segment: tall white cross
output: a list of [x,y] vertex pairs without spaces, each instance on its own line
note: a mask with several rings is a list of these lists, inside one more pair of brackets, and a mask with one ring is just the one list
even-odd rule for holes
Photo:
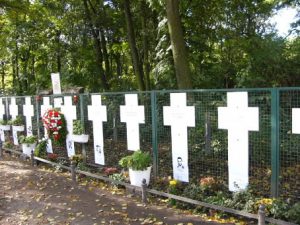
[[[18,105],[16,105],[16,99],[17,98],[13,97],[11,99],[11,104],[9,105],[9,109],[11,117],[12,120],[16,119],[16,118],[18,115]],[[13,129],[13,139],[14,145],[19,145],[18,138],[17,130]]]
[[31,136],[33,135],[32,130],[32,118],[34,115],[34,108],[32,104],[31,103],[31,97],[26,97],[25,100],[25,105],[23,105],[23,115],[25,116],[26,120],[26,126],[27,136]]
[[[0,98],[0,119],[4,120],[2,119],[4,119],[4,115],[6,114],[5,110],[5,106],[3,104],[3,98]],[[3,131],[0,127],[0,137],[2,142],[6,142],[5,141],[4,129]]]
[[188,154],[188,146],[187,131],[187,127],[195,127],[195,106],[186,106],[186,93],[170,93],[170,106],[164,106],[163,111],[164,125],[171,126],[172,152],[173,178],[184,182],[189,182]]
[[[41,106],[41,116],[43,117],[46,111],[54,107],[50,104],[50,98],[48,97],[43,97],[43,104]],[[48,139],[47,144],[47,152],[49,153],[53,153],[52,146],[51,138],[50,140],[48,134],[46,127],[45,129],[44,127],[44,134],[45,138],[47,138]]]
[[18,105],[16,105],[16,101],[15,97],[12,97],[11,100],[11,104],[9,106],[9,111],[12,119],[16,119],[16,118],[18,115]]
[[93,124],[93,129],[94,149],[95,163],[103,165],[105,165],[104,147],[103,134],[103,122],[107,121],[107,113],[106,106],[103,106],[101,102],[101,95],[92,95],[91,98],[92,104],[88,106],[88,120],[91,120]]
[[139,106],[138,103],[138,98],[137,94],[126,94],[125,97],[125,105],[121,105],[120,108],[120,118],[121,122],[125,122],[127,127],[127,146],[128,150],[132,150],[135,151],[140,149],[139,124],[141,123],[145,123],[145,119],[144,106]]
[[76,106],[72,105],[72,97],[70,96],[65,96],[64,99],[64,105],[61,106],[61,110],[64,115],[66,120],[68,133],[66,138],[66,142],[68,154],[69,158],[70,157],[75,154],[74,142],[72,141],[71,136],[73,132],[73,119],[74,121],[77,117],[76,110]]
[[249,180],[249,154],[248,131],[259,131],[259,107],[248,107],[248,92],[228,92],[227,95],[227,107],[218,107],[218,125],[219,129],[228,129],[228,159],[229,181],[229,190],[232,191],[244,190],[248,186]]
[[292,133],[299,134],[300,134],[300,108],[293,108],[292,111]]

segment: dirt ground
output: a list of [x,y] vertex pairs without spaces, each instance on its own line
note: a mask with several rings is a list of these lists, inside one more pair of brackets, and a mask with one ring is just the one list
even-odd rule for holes
[[31,167],[28,162],[24,162],[6,155],[0,162],[0,224],[5,225],[69,224],[80,225],[115,224],[157,224],[186,224],[190,225],[201,224],[218,224],[213,222],[206,222],[193,215],[188,215],[162,205],[149,204],[145,206],[137,199],[121,191],[113,191],[103,183],[93,185],[85,183],[77,185],[72,185],[69,173],[58,173],[44,167]]

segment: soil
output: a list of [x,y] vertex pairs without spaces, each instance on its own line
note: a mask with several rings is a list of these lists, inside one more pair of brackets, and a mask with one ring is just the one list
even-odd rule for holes
[[150,203],[146,206],[141,203],[139,199],[127,194],[123,191],[115,190],[103,183],[97,183],[93,185],[93,181],[76,184],[72,183],[69,173],[55,172],[47,167],[31,167],[29,162],[21,161],[17,158],[5,155],[0,162],[0,224],[5,225],[27,225],[62,224],[84,225],[115,224],[152,224],[156,225],[163,224],[187,224],[191,225],[200,224],[218,224],[215,222],[207,222],[194,215],[189,215],[183,212],[167,207],[166,205]]

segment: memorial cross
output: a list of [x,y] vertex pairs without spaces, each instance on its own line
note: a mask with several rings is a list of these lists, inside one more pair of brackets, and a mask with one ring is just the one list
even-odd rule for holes
[[67,125],[67,129],[68,133],[66,137],[66,144],[69,158],[70,157],[76,154],[75,153],[74,143],[71,138],[71,136],[73,133],[73,119],[74,121],[77,117],[76,110],[76,106],[72,105],[72,97],[70,96],[65,96],[64,99],[64,103],[61,107],[61,110],[65,117],[65,118]]
[[23,115],[25,116],[26,120],[26,130],[27,136],[31,136],[33,135],[32,128],[32,118],[34,115],[34,108],[32,104],[31,103],[31,97],[26,97],[25,100],[25,105],[23,105]]
[[249,180],[249,154],[248,131],[259,131],[259,107],[248,107],[248,92],[228,92],[227,95],[227,107],[218,107],[218,125],[219,129],[228,129],[228,162],[229,184],[229,190],[232,191],[244,190],[248,186]]
[[92,95],[91,98],[91,105],[88,105],[88,120],[91,120],[93,124],[93,129],[94,149],[95,163],[102,165],[105,165],[104,147],[103,134],[103,122],[107,121],[107,111],[106,106],[103,106],[101,100],[101,95]]
[[163,113],[164,125],[171,126],[172,152],[173,178],[185,182],[189,182],[188,154],[188,149],[187,128],[195,126],[195,106],[186,106],[186,93],[170,93],[170,106],[163,106]]
[[126,123],[127,131],[127,149],[130,150],[136,151],[140,149],[139,125],[141,123],[145,123],[145,119],[144,106],[139,106],[138,103],[138,98],[137,94],[126,94],[125,97],[125,105],[121,105],[120,108],[120,116],[121,122],[125,122]]

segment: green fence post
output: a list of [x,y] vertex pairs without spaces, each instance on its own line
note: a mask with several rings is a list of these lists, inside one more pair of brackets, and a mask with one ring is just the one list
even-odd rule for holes
[[[38,139],[41,139],[40,128],[40,121],[39,106],[40,103],[38,102],[41,100],[39,95],[36,95],[35,97],[35,101],[34,101],[35,103],[36,115],[37,129],[37,133]],[[41,116],[43,116],[42,114]]]
[[155,91],[151,91],[151,108],[152,126],[152,142],[153,160],[153,168],[154,176],[157,177],[158,173],[158,149],[157,130],[157,104],[156,93]]
[[[84,108],[84,104],[83,97],[86,95],[82,94],[78,94],[79,99],[80,103],[80,119],[83,126],[83,130],[85,134],[86,132],[85,122],[84,118],[85,120]],[[82,154],[84,163],[88,162],[87,161],[86,145],[83,142],[82,145]]]
[[271,196],[274,197],[278,197],[279,179],[279,146],[280,142],[279,137],[280,127],[279,96],[279,89],[275,88],[274,87],[271,91],[271,168],[272,172],[271,181]]

